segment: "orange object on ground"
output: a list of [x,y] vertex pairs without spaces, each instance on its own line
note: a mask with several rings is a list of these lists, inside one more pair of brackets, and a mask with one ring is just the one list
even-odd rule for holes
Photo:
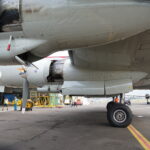
[[115,99],[115,103],[119,103],[119,98],[117,96]]

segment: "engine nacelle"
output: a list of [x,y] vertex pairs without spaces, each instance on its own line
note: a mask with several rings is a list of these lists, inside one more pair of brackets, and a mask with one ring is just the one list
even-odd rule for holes
[[22,87],[23,79],[19,74],[20,73],[19,69],[23,66],[0,66],[0,84],[1,86],[14,87]]
[[[30,84],[30,87],[40,87],[38,90],[42,92],[62,92],[62,94],[66,95],[95,96],[114,95],[122,93],[126,93],[132,91],[133,89],[133,85],[146,76],[147,74],[143,72],[118,71],[108,71],[92,70],[84,68],[79,68],[75,66],[73,66],[69,59],[67,60],[56,60],[48,61],[50,60],[39,61],[40,65],[35,63],[35,66],[39,67],[38,68],[38,70],[36,67],[32,66],[26,68],[26,77]],[[5,67],[0,67],[0,85],[11,87],[15,86],[20,87],[22,87],[23,80],[19,74],[20,72],[18,69],[22,66],[7,66]]]
[[41,64],[37,65],[38,69],[36,67],[32,66],[26,68],[26,75],[27,79],[29,82],[29,83],[38,87],[43,87],[44,84],[45,86],[48,82],[47,81],[47,77],[49,76],[50,70],[51,61],[43,60],[45,61],[39,61],[39,63]]
[[52,61],[46,61],[39,65],[39,69],[36,69],[36,68],[32,66],[33,67],[28,67],[27,70],[26,76],[30,84],[31,84],[33,85],[41,88],[36,89],[40,92],[54,92],[52,93],[60,92],[64,81],[63,76],[63,72],[65,60],[54,60]]
[[[34,85],[38,86],[42,86],[41,91],[62,92],[62,94],[67,95],[82,95],[91,96],[108,95],[112,95],[129,92],[133,90],[133,84],[137,82],[141,79],[146,76],[146,73],[140,72],[118,71],[106,71],[94,70],[79,68],[72,65],[69,59],[67,60],[54,60],[50,62],[46,63],[44,63],[44,66],[38,69],[33,69],[33,67],[28,68],[27,71],[27,77],[28,81]],[[49,85],[48,87],[46,86],[43,87],[42,85]]]

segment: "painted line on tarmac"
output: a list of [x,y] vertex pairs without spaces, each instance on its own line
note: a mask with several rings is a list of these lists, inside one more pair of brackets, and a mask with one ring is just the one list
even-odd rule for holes
[[144,149],[145,150],[150,150],[150,144],[149,140],[144,137],[140,132],[131,125],[130,126],[129,124],[128,129],[135,138],[141,145]]

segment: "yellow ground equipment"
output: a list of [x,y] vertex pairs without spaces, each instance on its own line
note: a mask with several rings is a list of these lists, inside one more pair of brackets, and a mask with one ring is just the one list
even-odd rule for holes
[[59,107],[57,108],[62,108],[63,106],[59,97],[58,98],[58,94],[49,94],[46,96],[31,96],[32,101],[34,101],[34,106],[37,107],[45,107],[54,108]]
[[[37,96],[35,99],[34,97],[35,101],[35,106],[39,106],[40,107],[45,106],[49,106],[50,105],[49,96]],[[33,98],[33,97],[32,96],[32,98]]]

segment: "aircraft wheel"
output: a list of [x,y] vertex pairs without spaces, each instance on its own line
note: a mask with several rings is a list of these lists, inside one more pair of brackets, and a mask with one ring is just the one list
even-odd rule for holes
[[108,112],[107,110],[107,116],[108,122],[109,122],[111,126],[117,127],[124,128],[131,124],[132,120],[132,112],[129,107],[123,104],[116,104],[116,102],[113,106],[113,108],[112,106]]
[[108,111],[113,107],[114,103],[113,101],[112,101],[108,103],[106,107]]

